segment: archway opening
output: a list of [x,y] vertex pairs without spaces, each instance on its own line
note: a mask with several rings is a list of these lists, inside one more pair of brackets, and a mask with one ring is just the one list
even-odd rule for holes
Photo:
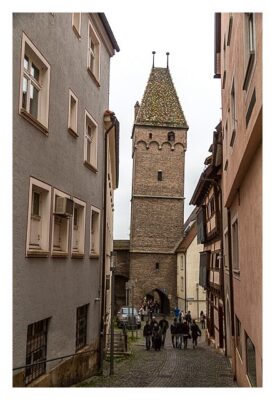
[[154,313],[157,314],[162,314],[169,315],[170,313],[170,302],[166,294],[160,289],[157,288],[155,289],[145,295],[145,299],[147,303],[155,305],[154,309]]

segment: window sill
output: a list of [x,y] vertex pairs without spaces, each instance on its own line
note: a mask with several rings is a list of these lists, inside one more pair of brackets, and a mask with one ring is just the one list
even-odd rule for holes
[[88,72],[90,76],[93,80],[99,89],[100,85],[99,81],[92,71],[90,67],[87,67]]
[[86,160],[85,159],[84,164],[85,166],[95,173],[99,172],[98,171],[98,169],[92,165]]
[[28,249],[27,252],[27,257],[44,257],[44,258],[49,256],[49,251],[43,250],[34,249],[32,250],[33,249]]
[[41,131],[46,135],[48,136],[48,128],[36,119],[29,113],[24,109],[22,107],[20,110],[20,115],[24,118]]
[[79,259],[84,258],[84,253],[72,253],[71,256],[73,258],[78,258]]
[[73,128],[69,127],[68,127],[68,131],[72,136],[76,138],[80,136],[78,134]]
[[93,259],[97,259],[101,256],[97,253],[90,253],[89,258]]
[[52,257],[59,258],[64,258],[68,257],[68,253],[67,252],[63,252],[61,251],[59,252],[52,252]]

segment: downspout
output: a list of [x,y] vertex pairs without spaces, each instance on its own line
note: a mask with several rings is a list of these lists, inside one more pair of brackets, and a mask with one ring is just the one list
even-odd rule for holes
[[100,335],[100,348],[99,350],[100,354],[99,367],[99,372],[103,374],[104,351],[104,347],[106,335],[105,324],[105,309],[106,305],[105,292],[105,283],[106,261],[106,232],[107,198],[107,189],[106,191],[107,183],[107,137],[109,133],[116,124],[116,118],[114,114],[111,117],[111,126],[105,131],[104,140],[104,180],[103,203],[103,248],[102,252],[103,256],[102,268],[101,273],[102,273],[101,278],[101,312]]
[[232,363],[233,379],[236,380],[236,353],[235,338],[234,317],[234,298],[233,279],[232,258],[231,236],[231,214],[229,208],[227,208],[227,216],[228,238],[228,253],[229,273],[230,295],[231,320],[231,339],[232,359]]
[[184,290],[185,294],[185,315],[187,312],[187,288],[186,275],[187,277],[186,272],[186,252],[184,252],[184,272],[185,278],[184,276],[185,288],[185,292]]

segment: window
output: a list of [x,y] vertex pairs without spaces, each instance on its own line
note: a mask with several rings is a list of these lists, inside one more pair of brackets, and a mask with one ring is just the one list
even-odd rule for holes
[[47,339],[48,323],[49,319],[45,319],[34,323],[29,325],[28,324],[27,333],[26,356],[26,365],[34,364],[37,363],[37,365],[33,365],[25,368],[25,384],[28,384],[38,377],[46,372],[46,362],[42,361],[46,361],[47,349]]
[[181,262],[181,266],[180,269],[183,270],[184,268],[184,257],[182,254],[180,258]]
[[149,135],[149,139],[152,139],[152,133],[150,131]]
[[[73,203],[68,195],[54,188],[53,212],[52,231],[52,256],[68,256],[69,232],[69,218],[73,213]],[[66,212],[66,208],[70,208],[69,212]]]
[[243,90],[247,90],[251,78],[252,72],[253,67],[255,62],[255,17],[253,13],[245,13],[245,77],[243,86]]
[[73,220],[72,227],[72,256],[75,257],[82,257],[84,254],[85,231],[85,220],[86,208],[86,204],[78,199],[74,198],[73,197],[74,204],[72,222]]
[[158,181],[162,181],[163,177],[162,176],[162,172],[163,171],[159,170],[157,176]]
[[46,60],[25,34],[23,34],[22,41],[21,72],[20,95],[20,101],[19,110],[20,114],[34,124],[45,133],[48,131],[49,98],[50,72],[50,66]]
[[230,46],[232,31],[233,20],[233,16],[231,12],[230,14],[229,20],[228,33],[227,42],[227,46]]
[[232,259],[233,269],[237,271],[239,270],[239,252],[238,233],[238,220],[236,219],[232,224]]
[[27,233],[26,256],[38,255],[45,256],[49,255],[49,233],[50,217],[51,195],[51,187],[48,185],[34,178],[30,178],[29,198],[28,221]]
[[182,276],[181,279],[181,285],[180,290],[183,291],[184,289],[184,280]]
[[89,304],[87,304],[77,308],[76,323],[76,351],[80,350],[82,348],[86,345],[87,341],[87,326],[88,308]]
[[175,141],[175,133],[171,131],[172,132],[168,132],[168,141]]
[[100,43],[97,35],[92,25],[91,21],[89,21],[88,34],[88,70],[92,77],[96,79],[97,83],[99,82],[100,74]]
[[255,347],[252,341],[248,335],[246,333],[246,362],[247,374],[250,382],[252,386],[257,386],[256,375],[256,360]]
[[[231,134],[233,137],[234,132],[236,129],[236,107],[235,96],[235,92],[234,79],[233,81],[231,91],[231,99],[230,97],[231,105],[230,109],[231,113]],[[230,143],[232,141],[232,137],[231,139]],[[230,144],[231,146],[231,143]]]
[[85,111],[85,141],[84,150],[85,156],[84,161],[85,159],[85,165],[87,166],[95,172],[97,172],[97,125],[95,121],[87,111]]
[[155,266],[156,270],[159,270],[159,262],[156,262]]
[[236,315],[235,314],[236,331],[236,346],[241,357],[242,357],[242,353],[241,336],[241,323]]
[[72,13],[72,23],[73,29],[79,39],[81,36],[81,13]]
[[77,125],[78,105],[78,99],[70,89],[69,90],[69,103],[68,122],[68,128],[69,132],[76,136],[78,136],[77,131]]
[[228,231],[226,228],[226,231],[224,235],[224,258],[225,268],[229,268],[229,259],[228,248],[229,250],[228,243]]
[[213,215],[215,211],[215,205],[214,196],[212,196],[209,201],[208,206],[208,218],[210,219]]
[[106,275],[106,291],[110,290],[110,275],[108,275],[110,274]]
[[100,251],[100,211],[94,207],[91,207],[91,211],[90,232],[90,256],[97,256],[98,258]]

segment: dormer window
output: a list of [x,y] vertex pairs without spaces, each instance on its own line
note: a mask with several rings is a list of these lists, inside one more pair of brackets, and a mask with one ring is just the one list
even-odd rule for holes
[[171,132],[168,132],[168,141],[172,141],[171,142],[175,141],[175,134],[172,130]]

